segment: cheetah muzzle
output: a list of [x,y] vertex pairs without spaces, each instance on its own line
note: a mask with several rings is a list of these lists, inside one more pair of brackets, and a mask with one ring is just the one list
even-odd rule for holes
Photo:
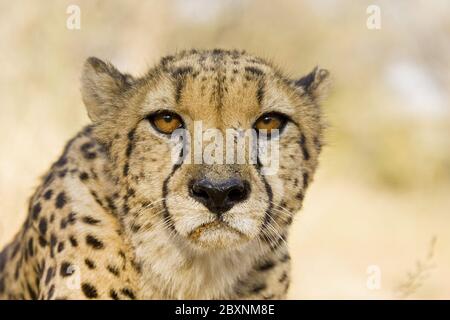
[[[244,52],[217,49],[208,51],[192,50],[165,57],[142,77],[120,73],[115,67],[96,58],[89,58],[85,64],[82,77],[82,97],[92,123],[68,143],[61,157],[52,166],[30,200],[29,213],[21,230],[0,255],[0,299],[279,299],[285,297],[289,286],[290,258],[287,246],[288,232],[295,213],[301,208],[305,193],[316,169],[322,144],[323,122],[319,105],[327,84],[328,72],[318,68],[300,79],[289,79],[267,61]],[[276,170],[268,174],[268,163],[261,159],[259,149],[264,142],[277,147]],[[208,161],[203,158],[207,154],[216,159],[227,156],[231,149],[233,161]],[[244,132],[251,132],[240,145],[237,138]],[[250,140],[256,143],[257,152],[252,155]],[[226,136],[227,129],[238,134],[232,138]],[[240,163],[235,157],[240,151],[244,155]],[[180,140],[174,139],[174,133],[182,133]]]

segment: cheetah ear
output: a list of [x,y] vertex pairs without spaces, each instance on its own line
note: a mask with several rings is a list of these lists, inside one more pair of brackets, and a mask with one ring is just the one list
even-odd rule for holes
[[322,69],[316,66],[310,73],[294,82],[294,85],[304,93],[306,93],[311,96],[313,100],[317,101],[325,97],[328,92],[329,82],[330,84],[329,77],[330,79],[328,70]]
[[97,122],[112,112],[111,111],[117,108],[117,100],[124,91],[131,86],[133,79],[130,75],[120,73],[111,63],[106,63],[99,59],[94,57],[90,57],[86,61],[84,65],[81,82],[82,82],[81,90],[83,101],[87,109],[88,115],[93,122]]

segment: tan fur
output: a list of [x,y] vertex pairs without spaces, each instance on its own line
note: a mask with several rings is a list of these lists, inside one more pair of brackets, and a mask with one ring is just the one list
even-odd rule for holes
[[[0,255],[0,298],[21,299],[39,298],[96,299],[241,299],[256,298],[275,299],[284,298],[288,289],[290,268],[287,240],[288,230],[295,212],[301,208],[303,197],[316,168],[322,142],[322,122],[318,101],[323,92],[328,73],[318,68],[301,80],[290,80],[268,62],[243,52],[216,49],[211,51],[186,51],[163,59],[141,79],[122,74],[111,65],[94,58],[87,59],[82,78],[83,99],[93,123],[69,142],[63,155],[52,167],[30,202],[30,213],[21,231]],[[280,137],[280,169],[276,175],[262,176],[257,165],[249,164],[190,164],[174,165],[171,161],[172,142],[153,129],[146,117],[157,110],[171,110],[182,117],[189,131],[193,131],[194,121],[202,120],[204,129],[215,128],[223,132],[228,128],[250,129],[257,118],[267,112],[280,112],[291,118]],[[248,199],[230,209],[221,221],[204,206],[189,196],[188,187],[190,180],[202,177],[216,179],[237,176],[250,182],[251,192]]]

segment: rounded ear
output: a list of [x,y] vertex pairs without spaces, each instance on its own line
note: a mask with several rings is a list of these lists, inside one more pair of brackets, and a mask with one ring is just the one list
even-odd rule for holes
[[294,85],[303,92],[311,96],[314,100],[318,100],[326,96],[330,82],[329,79],[329,70],[322,69],[316,66],[310,73],[294,82]]
[[81,83],[81,88],[82,98],[90,118],[94,122],[98,121],[115,109],[117,104],[115,103],[122,93],[131,86],[133,79],[130,75],[122,74],[111,64],[94,57],[90,57],[85,62],[82,74]]

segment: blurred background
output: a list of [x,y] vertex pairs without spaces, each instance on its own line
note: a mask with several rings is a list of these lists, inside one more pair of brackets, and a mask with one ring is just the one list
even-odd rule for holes
[[[327,142],[315,180],[306,196],[304,208],[296,217],[290,236],[294,277],[289,293],[291,299],[393,299],[450,299],[450,9],[449,1],[338,1],[332,0],[286,1],[251,0],[93,1],[66,1],[0,0],[0,245],[5,244],[20,227],[26,214],[27,200],[42,175],[61,152],[66,141],[89,122],[79,92],[81,66],[86,58],[93,55],[110,61],[123,71],[141,75],[163,55],[188,48],[239,48],[270,59],[294,77],[304,75],[317,65],[331,70],[334,86],[323,108],[329,123]],[[79,6],[80,28],[68,20],[77,9],[69,5]]]

